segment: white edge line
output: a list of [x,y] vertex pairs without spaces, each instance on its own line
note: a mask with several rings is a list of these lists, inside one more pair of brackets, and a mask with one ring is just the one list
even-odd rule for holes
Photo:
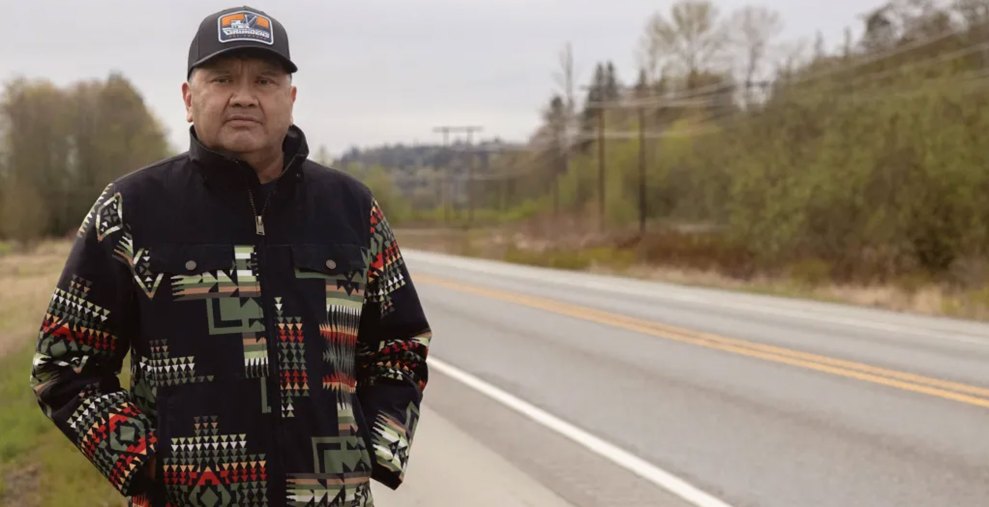
[[531,419],[536,422],[566,437],[602,457],[681,498],[697,507],[731,507],[731,506],[681,479],[630,453],[585,431],[468,373],[431,356],[428,360],[429,366]]

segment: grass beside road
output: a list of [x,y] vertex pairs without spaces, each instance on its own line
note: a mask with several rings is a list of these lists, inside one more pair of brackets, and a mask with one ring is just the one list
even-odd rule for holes
[[0,363],[0,484],[0,505],[24,507],[45,506],[116,506],[125,504],[123,499],[54,425],[42,413],[28,384],[34,341],[50,297],[70,247],[69,241],[43,243],[29,249],[16,248],[9,244],[0,244]]
[[517,264],[609,274],[678,284],[873,307],[912,313],[989,321],[989,281],[962,286],[917,275],[905,276],[883,283],[836,282],[831,279],[830,266],[821,261],[806,260],[769,272],[754,271],[731,250],[716,242],[707,241],[700,235],[685,234],[648,237],[646,241],[637,243],[619,235],[575,234],[564,229],[533,231],[504,228],[472,229],[401,229],[396,233],[402,247],[513,262]]

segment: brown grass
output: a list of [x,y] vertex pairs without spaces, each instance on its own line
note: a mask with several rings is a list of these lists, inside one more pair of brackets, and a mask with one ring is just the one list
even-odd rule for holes
[[[525,229],[483,229],[468,231],[447,229],[403,230],[398,232],[399,242],[405,247],[468,256],[498,259],[516,263],[572,269],[687,285],[828,301],[929,315],[989,320],[989,285],[962,287],[948,280],[941,281],[918,275],[902,277],[889,283],[834,282],[831,278],[831,267],[821,260],[808,259],[771,271],[757,269],[755,260],[741,249],[718,242],[711,231],[696,233],[663,231],[640,241],[627,231],[608,234],[581,231],[574,227],[554,231],[531,225]],[[629,262],[630,254],[639,260]]]
[[119,506],[125,503],[109,484],[42,413],[28,384],[31,357],[41,321],[71,245],[69,240],[45,242],[31,247],[20,247],[0,242],[0,393],[2,437],[0,441],[0,505],[35,507],[66,507]]
[[35,338],[49,300],[71,246],[71,241],[49,241],[29,249],[15,248],[0,256],[0,357],[23,346]]
[[907,290],[891,285],[860,285],[825,283],[810,288],[789,278],[759,275],[747,280],[729,277],[717,271],[662,267],[638,264],[627,270],[618,270],[598,266],[589,271],[605,274],[622,275],[640,279],[661,281],[683,285],[762,293],[805,298],[930,315],[957,315],[962,313],[971,318],[986,319],[986,312],[953,312],[949,311],[950,301],[956,301],[960,297],[944,286],[931,285],[915,290]]
[[28,507],[41,505],[42,501],[41,475],[40,464],[32,463],[21,467],[12,467],[4,473],[2,484],[8,485],[0,493],[0,499],[4,505]]

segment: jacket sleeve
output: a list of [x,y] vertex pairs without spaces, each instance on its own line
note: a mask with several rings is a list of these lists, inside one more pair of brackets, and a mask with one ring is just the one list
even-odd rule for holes
[[370,224],[370,259],[366,292],[359,335],[357,365],[358,395],[371,434],[373,470],[371,477],[394,490],[401,484],[407,466],[410,447],[418,421],[420,404],[428,376],[426,360],[431,334],[425,315],[394,236],[378,204],[374,202],[371,207]]
[[114,486],[121,494],[132,495],[145,486],[136,480],[143,465],[155,451],[156,437],[153,421],[136,407],[128,391],[121,389],[118,376],[136,326],[136,309],[129,265],[130,237],[123,220],[123,198],[111,183],[96,201],[82,223],[43,320],[36,346],[30,381],[42,410]]

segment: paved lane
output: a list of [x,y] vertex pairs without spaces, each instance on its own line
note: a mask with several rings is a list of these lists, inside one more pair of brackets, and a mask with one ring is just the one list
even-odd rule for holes
[[[434,356],[652,463],[734,506],[958,505],[989,505],[989,327],[976,323],[901,315],[878,311],[524,267],[417,252],[405,252],[435,331]],[[580,467],[561,457],[586,450],[534,423],[493,424],[506,409],[439,373],[427,394],[428,407],[572,505],[673,505],[681,501],[590,451]],[[518,445],[528,442],[557,441],[550,449]],[[625,499],[613,492],[623,489],[633,492]]]

